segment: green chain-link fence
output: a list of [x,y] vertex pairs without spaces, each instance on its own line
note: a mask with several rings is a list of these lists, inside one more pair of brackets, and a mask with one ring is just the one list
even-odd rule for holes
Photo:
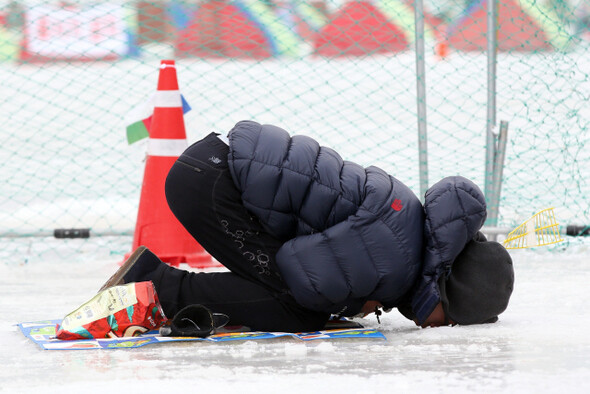
[[[422,120],[427,127],[428,185],[447,175],[464,174],[484,188],[486,165],[486,132],[489,120],[489,93],[487,39],[488,0],[424,0],[425,100],[417,97],[415,14],[412,0],[333,1],[305,0],[94,1],[2,0],[0,4],[0,180],[0,236],[14,240],[21,236],[51,234],[55,228],[90,228],[95,235],[133,234],[146,149],[144,141],[128,146],[125,135],[129,112],[155,92],[160,59],[175,59],[181,91],[193,109],[184,116],[189,141],[193,142],[211,131],[227,131],[242,118],[276,124],[295,134],[306,134],[339,151],[345,159],[384,168],[420,194],[418,123]],[[498,224],[511,227],[542,208],[554,206],[561,223],[590,223],[590,5],[587,0],[497,0],[496,123],[507,120],[509,127]],[[418,115],[417,101],[425,103],[426,113]]]

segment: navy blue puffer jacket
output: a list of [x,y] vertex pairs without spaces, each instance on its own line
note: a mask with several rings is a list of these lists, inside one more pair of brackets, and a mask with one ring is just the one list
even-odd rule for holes
[[266,230],[285,242],[275,257],[281,274],[299,304],[309,309],[351,316],[357,314],[367,300],[379,301],[387,308],[410,304],[418,321],[423,322],[441,299],[436,280],[449,271],[455,258],[482,225],[486,215],[485,200],[476,185],[462,177],[445,178],[427,191],[424,208],[410,189],[398,180],[376,167],[365,168],[344,160],[332,149],[320,146],[314,139],[298,135],[292,137],[283,129],[250,121],[241,121],[229,132],[230,148],[228,160],[232,176],[247,209],[257,216]]
[[350,316],[356,314],[366,300],[377,300],[387,307],[393,307],[411,288],[420,272],[422,261],[423,208],[419,200],[404,184],[377,167],[365,168],[342,159],[334,150],[319,146],[315,140],[304,136],[290,137],[286,131],[274,126],[244,121],[238,123],[229,134],[230,146],[229,160],[230,170],[247,209],[256,215],[267,230],[285,242],[276,256],[279,269],[297,302],[307,308]]

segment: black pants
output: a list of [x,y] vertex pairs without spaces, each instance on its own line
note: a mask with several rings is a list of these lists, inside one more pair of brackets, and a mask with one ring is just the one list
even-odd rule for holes
[[312,311],[299,306],[290,294],[277,269],[275,255],[282,243],[264,230],[258,221],[243,206],[240,193],[234,184],[227,163],[229,147],[212,133],[188,148],[171,168],[166,181],[166,197],[171,210],[182,224],[207,252],[228,268],[231,272],[205,273],[194,273],[161,264],[154,282],[165,313],[171,318],[180,308],[190,304],[203,304],[213,311],[227,314],[230,318],[230,325],[245,325],[254,330],[287,331],[310,331],[322,329],[330,314]]

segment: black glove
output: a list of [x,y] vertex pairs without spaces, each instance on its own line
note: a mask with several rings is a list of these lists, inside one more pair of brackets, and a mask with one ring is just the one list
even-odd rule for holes
[[205,306],[198,304],[194,304],[185,307],[176,314],[173,319],[166,322],[159,330],[160,335],[165,336],[196,337],[204,338],[214,333],[215,329],[225,326],[229,321],[229,317],[223,314],[213,313]]

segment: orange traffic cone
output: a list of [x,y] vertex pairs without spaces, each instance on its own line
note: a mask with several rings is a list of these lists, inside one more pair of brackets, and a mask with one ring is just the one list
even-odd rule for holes
[[173,60],[161,60],[157,91],[154,100],[154,110],[150,127],[146,162],[138,213],[132,248],[134,250],[141,245],[145,245],[163,261],[173,266],[177,266],[181,263],[187,263],[190,267],[201,268],[217,265],[209,254],[203,249],[180,223],[170,210],[165,197],[165,180],[170,169],[180,155],[188,146],[183,117],[182,100],[178,85],[175,63]]

